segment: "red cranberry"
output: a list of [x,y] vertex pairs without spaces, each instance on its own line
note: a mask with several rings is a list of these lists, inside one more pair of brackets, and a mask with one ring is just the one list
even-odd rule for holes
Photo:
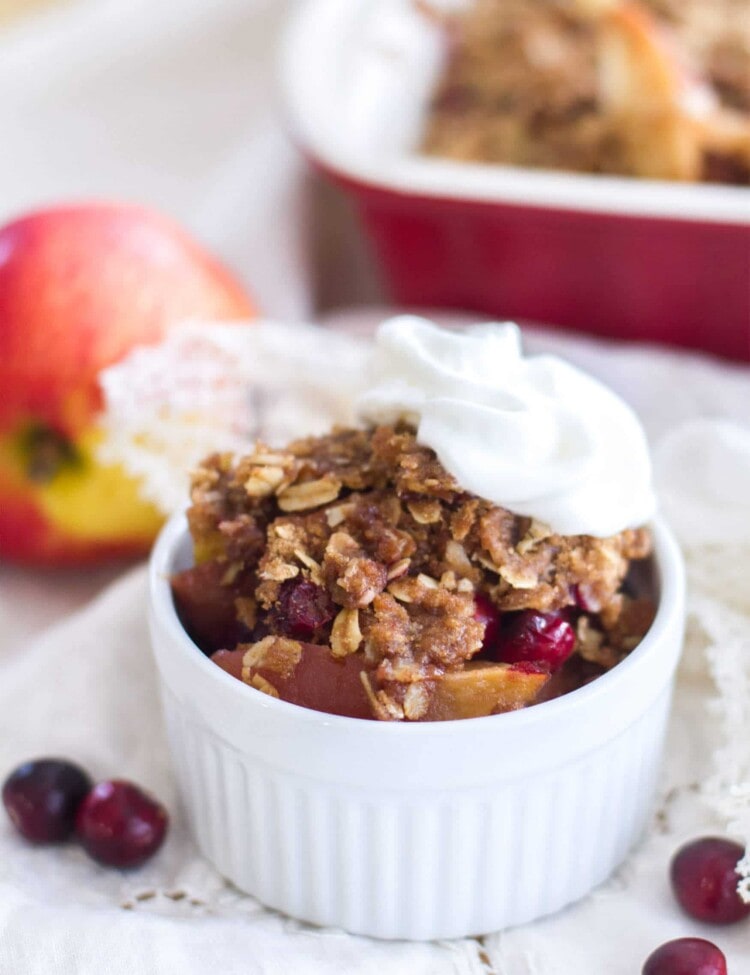
[[329,623],[335,615],[335,607],[328,593],[324,588],[306,580],[297,581],[289,580],[281,587],[276,608],[273,613],[273,626],[287,636],[303,640],[309,638]]
[[575,633],[572,626],[560,613],[542,613],[532,610],[526,610],[516,614],[506,627],[502,628],[497,645],[497,656],[500,661],[510,663],[518,663],[528,661],[543,664],[551,671],[559,669],[572,653],[575,645]]
[[26,839],[38,844],[59,842],[69,838],[74,828],[76,813],[81,802],[91,787],[89,776],[77,766],[67,761],[55,759],[41,759],[25,763],[13,771],[5,781],[2,791],[2,799],[9,816],[17,829]]
[[155,853],[162,844],[167,829],[168,819],[166,811],[157,801],[129,782],[115,780],[100,783],[91,790],[80,806],[76,820],[76,829],[79,840],[88,854],[102,864],[123,868],[139,866]]
[[727,975],[726,958],[717,946],[706,940],[695,938],[682,938],[665,943],[654,951],[645,962],[641,975]]
[[500,611],[485,594],[478,593],[475,597],[474,619],[484,625],[484,633],[481,651],[486,651],[492,648],[496,641],[500,624]]
[[690,916],[700,921],[718,924],[731,924],[750,916],[750,904],[744,904],[737,891],[739,877],[736,871],[737,862],[745,855],[742,846],[727,839],[710,837],[696,840],[685,845],[674,856],[671,866],[671,882],[675,896],[683,910]]

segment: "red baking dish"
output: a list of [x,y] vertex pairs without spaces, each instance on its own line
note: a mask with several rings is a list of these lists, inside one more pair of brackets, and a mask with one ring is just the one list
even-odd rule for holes
[[373,245],[393,300],[404,305],[459,308],[497,316],[541,321],[612,337],[648,340],[704,349],[733,359],[750,360],[750,189],[715,185],[693,185],[521,169],[513,167],[445,161],[417,154],[420,127],[443,54],[442,31],[412,0],[302,0],[290,25],[283,45],[282,72],[286,105],[295,136],[312,163],[351,196]]

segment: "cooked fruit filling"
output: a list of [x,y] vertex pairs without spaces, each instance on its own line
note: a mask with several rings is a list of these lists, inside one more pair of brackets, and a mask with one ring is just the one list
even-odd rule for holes
[[329,713],[386,720],[439,720],[483,716],[521,708],[578,687],[614,666],[638,644],[653,619],[653,603],[638,587],[632,563],[650,556],[651,540],[648,529],[630,529],[608,538],[559,535],[532,518],[520,516],[464,491],[408,425],[343,430],[295,442],[281,452],[259,445],[249,456],[213,455],[194,473],[189,523],[195,550],[195,567],[176,574],[172,580],[175,602],[186,630],[203,651],[235,677],[271,696]]

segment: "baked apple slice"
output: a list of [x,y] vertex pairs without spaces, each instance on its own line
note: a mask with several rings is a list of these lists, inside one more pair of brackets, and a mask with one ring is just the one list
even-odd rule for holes
[[534,702],[550,678],[549,673],[528,664],[500,664],[487,661],[475,661],[467,664],[463,670],[447,673],[434,683],[429,693],[427,710],[419,720],[432,721],[480,717],[522,708]]
[[[361,680],[368,668],[361,654],[353,654],[343,658],[333,658],[329,647],[270,636],[254,644],[241,646],[233,650],[218,650],[211,659],[226,672],[265,693],[297,705],[332,714],[371,719],[378,710],[379,697],[372,692],[369,681]],[[445,674],[441,678],[424,683],[427,705],[416,720],[425,721],[450,720],[483,716],[518,709],[534,702],[549,679],[549,673],[528,664],[501,664],[477,660],[468,664],[463,670]]]
[[291,703],[330,714],[361,718],[373,718],[372,711],[360,674],[368,668],[361,653],[335,659],[328,646],[306,643],[281,637],[269,636],[254,644],[240,646],[234,650],[220,650],[212,655],[212,660],[227,672],[259,690]]
[[237,600],[242,598],[241,593],[242,589],[237,578],[231,583],[227,582],[228,563],[224,562],[209,561],[175,574],[171,579],[172,592],[178,614],[183,625],[192,639],[206,653],[210,653],[222,647],[233,646],[248,637],[249,631],[239,618]]

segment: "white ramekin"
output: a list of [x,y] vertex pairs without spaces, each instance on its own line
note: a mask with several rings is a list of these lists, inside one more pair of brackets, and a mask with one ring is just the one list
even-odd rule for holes
[[649,816],[659,774],[674,675],[683,637],[684,573],[679,549],[664,524],[655,524],[658,612],[652,628],[636,650],[614,670],[567,696],[520,711],[486,718],[406,725],[330,716],[273,699],[229,676],[201,653],[185,633],[174,610],[169,574],[191,564],[191,543],[183,514],[166,525],[151,556],[150,624],[174,766],[193,833],[202,852],[229,880],[267,905],[303,920],[380,938],[431,939],[479,934],[530,921],[579,899],[611,874],[641,835]]

